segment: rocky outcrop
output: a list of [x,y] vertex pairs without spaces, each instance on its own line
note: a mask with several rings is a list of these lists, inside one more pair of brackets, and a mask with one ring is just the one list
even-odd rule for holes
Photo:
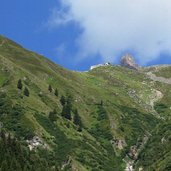
[[114,137],[112,141],[111,139],[112,146],[113,145],[120,150],[123,150],[125,146],[126,148],[127,144],[126,144],[125,140],[121,140]]
[[134,171],[133,166],[133,162],[129,161],[130,162],[126,162],[126,166],[125,171]]
[[136,63],[134,59],[131,55],[127,54],[128,55],[123,56],[121,60],[121,66],[131,69],[133,69],[138,70],[139,68],[139,67]]
[[62,165],[61,170],[65,170],[67,166],[71,165],[72,161],[71,157],[69,155],[68,158],[64,161]]
[[[149,138],[149,136],[151,136],[151,134],[149,134],[147,131],[146,133],[143,137],[138,139],[136,144],[130,147],[130,149],[127,155],[123,160],[126,164],[126,167],[124,171],[134,171],[134,167],[136,163],[135,162],[137,161],[140,151],[142,151]],[[140,166],[138,170],[140,171],[143,171],[143,168],[141,167]]]
[[167,84],[171,84],[171,78],[158,77],[154,74],[152,72],[148,72],[147,75],[148,77],[154,81],[162,82],[163,83]]
[[35,136],[31,139],[26,141],[28,144],[28,146],[30,150],[31,151],[35,149],[40,146],[45,149],[49,148],[48,147],[48,145],[41,140],[38,136]]

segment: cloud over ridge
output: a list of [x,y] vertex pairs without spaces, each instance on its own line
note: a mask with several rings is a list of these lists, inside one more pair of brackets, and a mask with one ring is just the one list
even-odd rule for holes
[[166,53],[171,55],[171,9],[171,0],[103,0],[61,0],[62,5],[68,8],[64,12],[53,17],[58,25],[61,23],[63,24],[68,22],[74,21],[78,22],[83,29],[82,34],[78,38],[77,42],[82,53],[83,57],[92,56],[97,54],[101,55],[104,61],[109,61],[113,62],[117,60],[118,56],[123,52],[128,51],[134,52],[138,58],[138,59],[141,64],[145,64],[159,57],[161,53]]

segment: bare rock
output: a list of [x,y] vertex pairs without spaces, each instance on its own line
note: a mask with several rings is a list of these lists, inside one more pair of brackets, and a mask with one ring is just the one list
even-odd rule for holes
[[111,141],[112,145],[113,145],[120,150],[123,150],[125,146],[126,148],[127,144],[126,144],[125,140],[121,140],[114,137]]
[[45,149],[48,149],[49,148],[47,144],[42,141],[43,140],[38,137],[38,136],[34,136],[32,139],[28,140],[25,141],[28,143],[28,148],[29,146],[30,151],[34,150],[38,147],[40,146]]
[[127,54],[128,55],[123,56],[121,60],[121,66],[126,67],[130,69],[133,69],[138,70],[139,68],[139,67],[136,63],[134,59],[131,55]]

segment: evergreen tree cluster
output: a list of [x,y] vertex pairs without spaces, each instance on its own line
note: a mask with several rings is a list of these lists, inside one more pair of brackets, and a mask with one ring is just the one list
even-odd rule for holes
[[28,148],[23,146],[16,138],[11,136],[11,135],[6,133],[3,131],[1,131],[0,134],[0,171],[51,171],[53,170],[54,171],[58,169],[52,169],[47,162],[47,161],[42,158],[41,159],[37,153],[33,151],[29,151],[29,149]]
[[21,90],[22,90],[23,86],[22,81],[20,78],[18,81],[17,88]]
[[[48,89],[51,94],[53,91],[53,89],[51,85],[49,83]],[[54,95],[58,97],[59,93],[57,87],[54,92]]]
[[97,119],[98,121],[103,120],[107,120],[108,118],[107,112],[106,111],[102,104],[101,103],[98,107],[98,112],[97,110],[98,115]]
[[61,105],[64,106],[66,102],[66,100],[64,96],[62,94],[60,101]]
[[95,125],[94,124],[90,130],[90,133],[95,137],[100,140],[101,139],[105,139],[110,140],[112,139],[112,135],[110,131],[110,123],[109,118],[107,112],[102,103],[100,103],[97,108],[96,115],[97,113],[97,121],[98,121]]
[[60,101],[62,106],[63,106],[61,114],[61,116],[69,120],[73,119],[72,118],[71,116],[72,108],[72,97],[69,95],[68,94],[66,98],[63,96],[62,95]]
[[[23,94],[24,93],[25,96],[29,97],[30,93],[28,88],[27,87],[22,86],[24,85],[23,84],[21,79],[19,79],[17,84],[17,88],[20,90],[22,90],[23,90]],[[54,91],[54,95],[58,97],[59,95],[59,93],[57,87]],[[49,83],[48,90],[51,94],[53,91],[53,89],[51,85]],[[23,89],[23,87],[25,88],[24,89],[24,91]]]
[[75,109],[74,114],[73,122],[77,127],[77,129],[79,132],[82,131],[82,125],[83,127],[82,123],[81,118],[78,113],[78,111],[79,110]]
[[77,130],[80,131],[82,131],[82,123],[81,118],[78,113],[78,110],[77,109],[73,109],[72,103],[73,99],[71,95],[67,95],[67,97],[61,96],[61,97],[60,101],[62,106],[63,106],[61,114],[61,116],[69,120],[72,120],[72,113],[74,114],[73,119],[73,123],[77,126]]
[[[17,84],[17,88],[21,90],[23,89],[23,84],[21,79],[19,79]],[[26,87],[24,87],[24,91],[23,92],[25,96],[29,97],[30,93],[28,88]]]
[[49,119],[53,122],[57,120],[57,112],[55,108],[54,110],[49,112]]
[[0,92],[0,122],[3,123],[4,127],[9,131],[13,132],[17,137],[22,137],[26,138],[34,136],[34,132],[30,125],[24,124],[21,123],[21,119],[25,113],[22,107],[16,104],[15,106],[9,97],[8,97],[6,93]]

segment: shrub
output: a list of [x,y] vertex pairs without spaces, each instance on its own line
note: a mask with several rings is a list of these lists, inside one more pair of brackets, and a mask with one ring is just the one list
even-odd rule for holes
[[59,94],[57,88],[55,90],[55,94],[54,92],[55,96],[59,97],[58,96]]
[[51,94],[52,91],[52,87],[53,86],[49,85],[48,89]]
[[29,97],[30,94],[28,88],[26,86],[24,90],[24,95],[28,97]]
[[23,86],[22,84],[22,80],[20,79],[19,79],[17,84],[17,88],[21,90]]

